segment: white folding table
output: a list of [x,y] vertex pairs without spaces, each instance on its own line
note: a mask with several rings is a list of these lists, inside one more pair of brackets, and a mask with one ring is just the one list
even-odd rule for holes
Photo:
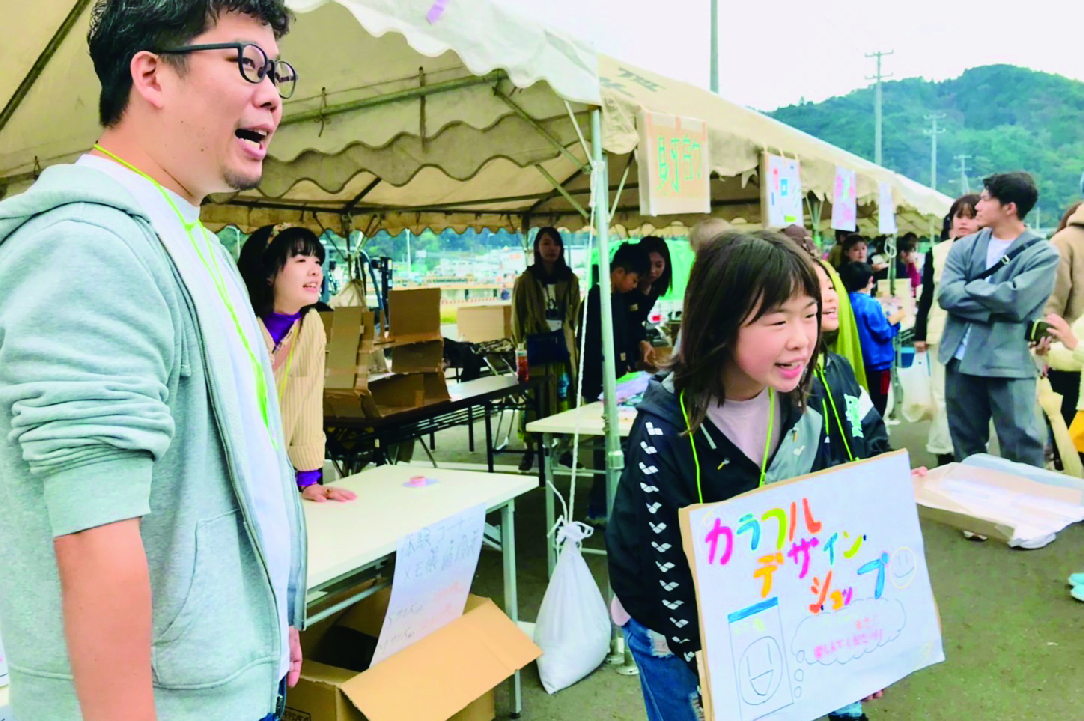
[[[578,432],[580,436],[595,438],[604,437],[603,406],[601,402],[593,402],[527,424],[526,432],[542,435],[540,461],[542,465],[545,484],[546,541],[548,574],[552,575],[556,563],[557,551],[554,539],[549,538],[549,534],[556,521],[555,494],[553,488],[554,474],[552,453],[550,452],[552,437],[559,435],[570,436]],[[623,413],[619,415],[618,432],[620,437],[628,438],[636,416]],[[599,469],[589,470],[577,469],[577,473],[590,477],[605,472]],[[583,548],[584,553],[606,553],[595,549]],[[607,514],[613,501],[607,492]]]
[[[484,505],[488,512],[500,512],[499,534],[503,565],[505,612],[513,622],[518,622],[518,608],[514,527],[515,498],[538,487],[538,478],[528,476],[451,470],[398,464],[371,468],[332,484],[358,493],[358,498],[351,502],[303,503],[308,531],[308,608],[315,610],[308,618],[309,624],[321,620],[369,596],[391,583],[361,585],[389,568],[400,538],[473,507]],[[512,680],[513,717],[522,712],[522,677],[517,670]],[[408,480],[417,474],[436,479],[437,483],[421,488],[404,487]]]

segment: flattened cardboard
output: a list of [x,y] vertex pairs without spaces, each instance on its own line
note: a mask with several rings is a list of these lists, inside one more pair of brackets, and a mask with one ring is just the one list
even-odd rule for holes
[[397,346],[391,350],[391,370],[396,373],[430,372],[435,373],[441,371],[443,366],[443,339]]
[[389,293],[388,302],[391,325],[391,341],[396,345],[408,344],[441,339],[440,316],[440,304],[441,292],[440,288],[428,288],[412,288],[392,289]]
[[[492,688],[541,655],[541,650],[488,599],[470,595],[463,616],[406,649],[359,674],[328,666],[318,657],[307,656],[299,685],[288,694],[288,719],[331,721],[490,721],[495,715]],[[302,633],[302,647],[308,654],[339,627],[378,637],[391,593],[385,589],[336,616]]]
[[427,405],[451,400],[445,377],[442,371],[437,373],[426,373],[423,377],[423,384],[424,392],[423,403]]
[[330,330],[328,337],[325,380],[325,390],[346,390],[365,387],[368,365],[368,356],[373,352],[374,338],[374,315],[363,308],[354,306],[340,307],[331,313],[321,314],[326,324],[330,315]]
[[[1057,526],[1057,514],[1048,513],[1041,508],[1042,501],[1052,501],[1077,505],[1084,501],[1080,490],[1045,484],[1020,476],[984,467],[953,463],[930,471],[924,478],[914,480],[915,494],[920,516],[1009,544],[1029,540],[1020,536],[1020,527],[1025,525],[1024,514],[1030,514],[1033,519],[1047,518]],[[965,473],[968,481],[981,482],[994,489],[1026,495],[1037,500],[1037,505],[1020,506],[1020,517],[979,512],[962,504],[940,488],[942,481],[958,478]]]
[[482,304],[461,306],[457,312],[457,325],[460,341],[472,343],[480,343],[513,338],[512,323],[512,304],[507,303]]

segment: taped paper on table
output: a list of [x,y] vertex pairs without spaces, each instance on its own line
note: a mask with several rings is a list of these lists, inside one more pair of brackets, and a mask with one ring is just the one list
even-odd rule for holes
[[930,584],[906,452],[898,452],[764,488],[721,503],[691,506],[681,510],[683,543],[693,571],[703,644],[702,689],[710,700],[709,719],[810,721],[884,688],[916,671],[944,660],[938,616]]
[[1084,484],[1078,479],[983,455],[970,457],[963,463],[953,463],[933,470],[924,478],[915,480],[915,495],[920,504],[922,516],[971,532],[1002,541],[1011,546],[1028,549],[1040,548],[1051,543],[1059,532],[1072,523],[1084,521]]
[[484,528],[485,507],[479,505],[400,539],[397,548],[390,601],[371,665],[375,665],[462,616],[479,558]]

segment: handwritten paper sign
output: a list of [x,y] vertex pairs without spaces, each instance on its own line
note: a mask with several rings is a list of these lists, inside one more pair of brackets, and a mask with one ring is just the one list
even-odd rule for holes
[[479,557],[484,530],[485,506],[477,506],[400,539],[397,549],[391,596],[372,662],[376,664],[462,616]]
[[879,233],[886,235],[894,235],[898,232],[896,220],[896,211],[891,184],[886,182],[879,182],[879,201],[878,205],[879,217]]
[[856,172],[837,165],[835,178],[831,226],[834,229],[856,231],[857,207]]
[[797,481],[774,485],[721,503],[683,508],[681,519],[685,551],[692,562],[706,662],[705,675],[715,719],[810,721],[884,688],[913,672],[944,660],[938,621],[924,554],[907,453],[902,452],[838,468]]
[[804,223],[802,202],[803,196],[800,175],[800,167],[798,159],[789,159],[766,153],[764,168],[766,182],[762,183],[763,191],[763,203],[767,220],[766,226],[775,228],[784,227],[794,224],[800,225]]
[[640,211],[642,215],[653,216],[694,213],[709,213],[711,209],[709,160],[707,127],[705,121],[641,110],[638,118],[639,142],[637,155],[639,178]]

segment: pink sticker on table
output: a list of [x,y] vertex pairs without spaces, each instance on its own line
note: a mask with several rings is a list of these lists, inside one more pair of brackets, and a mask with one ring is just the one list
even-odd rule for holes
[[441,17],[449,0],[436,0],[426,15],[427,21],[431,24],[436,23]]
[[424,476],[415,476],[402,485],[408,488],[423,488],[437,483],[437,479],[428,478]]

